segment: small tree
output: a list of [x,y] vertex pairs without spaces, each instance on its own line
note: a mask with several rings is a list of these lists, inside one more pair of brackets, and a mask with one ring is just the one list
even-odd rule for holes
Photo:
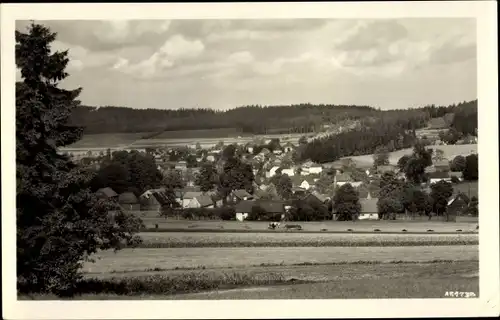
[[465,169],[466,165],[466,160],[464,156],[460,155],[458,155],[451,161],[450,166],[450,170],[452,171],[461,172]]
[[356,220],[361,210],[361,206],[359,202],[359,198],[358,194],[351,184],[348,183],[341,186],[337,191],[334,197],[333,206],[334,212],[338,215],[338,219],[342,221],[349,220]]
[[373,161],[373,167],[375,170],[378,166],[389,165],[389,154],[386,148],[377,148],[373,156],[374,163]]
[[446,211],[449,198],[453,195],[453,188],[451,184],[443,180],[438,182],[431,185],[431,192],[430,196],[432,200],[433,210],[437,215],[443,215]]
[[465,158],[466,162],[465,167],[463,171],[463,176],[464,180],[475,181],[473,180],[478,180],[478,155],[475,154],[471,154]]
[[432,158],[434,162],[441,161],[445,159],[444,156],[444,151],[440,149],[436,149],[433,155],[433,158]]

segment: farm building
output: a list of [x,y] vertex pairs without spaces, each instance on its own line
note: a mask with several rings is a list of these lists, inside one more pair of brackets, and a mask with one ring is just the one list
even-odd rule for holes
[[101,188],[96,191],[96,194],[99,199],[107,199],[118,200],[118,194],[112,189],[108,187],[104,188]]
[[187,207],[188,208],[214,208],[214,202],[210,196],[206,195],[200,195],[193,198],[188,202]]
[[139,211],[140,209],[140,205],[139,201],[135,195],[131,192],[125,192],[121,194],[120,194],[118,198],[118,202],[120,205],[124,210],[135,211]]
[[436,183],[440,181],[445,181],[450,182],[451,180],[451,178],[448,172],[438,171],[434,172],[432,172],[428,174],[429,176],[429,181],[431,184]]
[[448,202],[447,210],[447,214],[451,216],[459,216],[465,214],[469,202],[469,198],[465,195],[463,193],[459,193],[459,194],[452,196],[450,200]]
[[378,220],[379,218],[377,206],[378,199],[369,197],[371,198],[361,199],[359,201],[361,205],[361,210],[358,219],[361,220]]
[[144,192],[144,193],[140,195],[139,200],[141,207],[142,210],[151,210],[160,211],[162,207],[163,202],[165,202],[161,200],[168,197],[159,197],[155,194],[162,193],[164,193],[165,189],[151,189]]
[[286,210],[290,208],[285,203],[285,202],[277,200],[261,200],[255,203],[265,211],[268,216],[273,216],[280,215],[281,219],[284,219]]

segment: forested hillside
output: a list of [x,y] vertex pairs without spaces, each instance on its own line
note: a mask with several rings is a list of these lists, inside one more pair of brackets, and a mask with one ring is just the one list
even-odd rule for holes
[[[77,125],[85,127],[85,133],[89,134],[98,133],[121,133],[152,132],[228,128],[236,128],[243,133],[261,134],[266,133],[303,133],[317,131],[322,124],[334,123],[346,119],[355,120],[372,118],[376,119],[405,118],[413,118],[418,119],[419,125],[411,129],[420,127],[431,118],[443,116],[448,113],[453,112],[457,114],[454,125],[459,130],[469,131],[475,129],[470,126],[477,126],[477,120],[473,121],[470,119],[477,119],[477,100],[469,102],[446,106],[428,106],[421,108],[381,111],[369,106],[339,105],[321,105],[304,104],[281,106],[246,106],[224,111],[218,111],[210,109],[184,109],[172,110],[150,109],[137,109],[107,106],[98,108],[86,106],[79,107],[72,114],[71,123]],[[411,126],[417,122],[410,122]]]

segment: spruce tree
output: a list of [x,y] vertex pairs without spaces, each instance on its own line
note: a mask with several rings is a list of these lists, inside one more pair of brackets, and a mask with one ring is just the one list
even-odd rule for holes
[[100,249],[118,249],[124,244],[134,244],[141,240],[135,235],[142,224],[140,219],[118,210],[116,204],[107,200],[98,200],[89,188],[91,173],[71,162],[67,156],[58,153],[58,148],[71,144],[80,139],[83,129],[70,125],[68,120],[72,112],[79,104],[77,98],[82,89],[66,90],[59,88],[59,82],[69,76],[65,69],[69,61],[68,51],[52,52],[50,44],[56,39],[56,35],[43,25],[32,23],[26,33],[15,31],[16,44],[15,51],[16,65],[21,70],[22,81],[16,83],[16,132],[17,218],[17,279],[19,292],[50,292],[62,295],[69,295],[73,293],[81,276],[79,271],[84,260]]

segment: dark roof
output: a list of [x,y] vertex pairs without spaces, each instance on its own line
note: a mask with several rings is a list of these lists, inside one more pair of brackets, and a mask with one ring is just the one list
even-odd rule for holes
[[265,201],[261,200],[256,203],[264,210],[268,213],[283,213],[284,211],[284,207],[285,203],[283,201],[279,201],[273,200]]
[[252,211],[252,207],[257,203],[254,201],[247,200],[243,200],[239,202],[234,206],[236,212],[243,213],[249,213]]
[[244,199],[246,197],[251,197],[252,195],[247,192],[247,191],[243,189],[238,189],[240,190],[235,190],[231,193],[235,196],[240,199]]
[[167,204],[169,205],[175,202],[175,199],[173,199],[167,194],[165,189],[154,189],[156,190],[151,190],[153,195],[158,202],[159,203],[162,205],[166,205]]
[[98,189],[96,193],[103,195],[109,198],[115,197],[119,195],[112,189],[108,187],[107,187],[105,188]]
[[450,178],[450,176],[448,172],[437,171],[435,172],[431,172],[428,174],[430,179],[441,179]]
[[377,213],[378,211],[377,206],[378,198],[373,198],[369,199],[365,198],[366,199],[360,199],[359,201],[361,205],[361,213]]
[[121,194],[120,194],[118,199],[119,203],[124,204],[135,204],[139,203],[139,202],[136,196],[131,192],[125,192]]
[[213,201],[211,197],[207,195],[199,195],[201,196],[196,196],[195,199],[200,203],[201,207],[206,207],[212,205],[213,205]]

